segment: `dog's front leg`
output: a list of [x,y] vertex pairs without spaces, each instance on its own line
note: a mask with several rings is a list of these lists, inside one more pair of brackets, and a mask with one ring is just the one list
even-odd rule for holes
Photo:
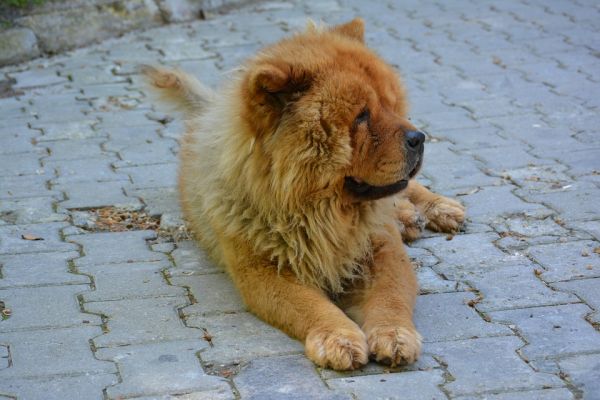
[[358,305],[359,322],[367,337],[370,353],[375,360],[392,366],[414,362],[419,356],[421,345],[421,338],[414,326],[412,318],[414,305],[418,287],[413,268],[404,248],[400,234],[395,226],[389,225],[386,231],[373,237],[374,253],[370,276],[364,287],[360,292],[360,299]]
[[465,208],[461,204],[454,200],[449,198],[432,192],[413,179],[409,181],[409,185],[405,192],[408,198],[415,206],[420,213],[426,217],[427,223],[427,227],[435,231],[441,232],[454,233],[459,230],[464,221],[465,213]]
[[265,321],[279,328],[288,334],[305,342],[305,350],[308,357],[319,366],[332,368],[338,370],[351,370],[367,363],[368,355],[366,337],[357,324],[347,317],[328,297],[324,292],[316,288],[304,285],[289,271],[278,272],[276,267],[266,260],[257,257],[249,247],[241,243],[228,243],[224,248],[227,267],[249,310]]

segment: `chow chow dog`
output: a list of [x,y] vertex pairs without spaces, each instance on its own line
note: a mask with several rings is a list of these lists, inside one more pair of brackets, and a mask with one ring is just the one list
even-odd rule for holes
[[436,231],[455,232],[464,220],[464,208],[455,201],[433,193],[413,180],[423,161],[425,135],[408,121],[406,94],[396,71],[365,46],[363,20],[355,19],[345,24],[326,28],[309,23],[307,30],[268,47],[244,64],[221,90],[214,92],[183,72],[145,66],[141,70],[162,96],[179,107],[185,115],[186,131],[181,144],[179,187],[184,217],[205,251],[229,273],[249,310],[264,320],[305,343],[306,355],[319,366],[342,370],[356,369],[371,359],[393,366],[416,361],[422,342],[411,318],[418,284],[402,240],[416,239],[425,225]]

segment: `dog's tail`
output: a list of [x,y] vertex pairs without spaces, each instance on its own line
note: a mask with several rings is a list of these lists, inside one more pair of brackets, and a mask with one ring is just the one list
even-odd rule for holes
[[162,100],[174,105],[178,109],[184,112],[188,116],[198,115],[214,98],[214,92],[209,88],[204,86],[195,78],[179,70],[171,70],[145,65],[141,65],[139,69],[146,79],[150,86],[156,90]]

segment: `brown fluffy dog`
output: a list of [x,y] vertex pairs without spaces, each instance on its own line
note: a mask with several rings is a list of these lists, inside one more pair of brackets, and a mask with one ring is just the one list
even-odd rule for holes
[[307,31],[268,47],[242,67],[233,82],[216,94],[181,72],[144,67],[145,74],[163,96],[179,105],[186,113],[187,131],[182,143],[179,185],[184,215],[201,244],[214,261],[225,268],[239,290],[248,308],[262,319],[305,342],[306,353],[317,365],[342,370],[357,368],[367,362],[370,354],[375,360],[393,365],[414,362],[420,353],[421,339],[412,322],[412,312],[417,289],[416,279],[400,235],[412,240],[421,232],[423,220],[434,230],[455,231],[463,221],[464,209],[459,203],[432,193],[412,179],[421,165],[424,135],[409,123],[404,90],[395,71],[364,45],[364,22],[359,19],[326,30],[310,25]]

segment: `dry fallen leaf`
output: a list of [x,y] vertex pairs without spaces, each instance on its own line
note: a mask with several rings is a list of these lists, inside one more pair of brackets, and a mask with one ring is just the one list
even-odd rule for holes
[[210,334],[206,328],[202,328],[203,332],[204,332],[202,338],[208,342],[211,347],[214,347],[214,345],[212,341],[213,336]]
[[596,254],[600,254],[600,247],[595,247],[593,250],[594,253]]
[[587,250],[588,249],[583,249],[581,253],[582,256],[585,257],[589,257],[590,254],[589,253]]
[[537,276],[543,275],[541,274],[544,272],[538,269],[534,269],[534,274]]
[[20,236],[22,237],[21,238],[25,240],[33,241],[37,241],[44,240],[43,238],[32,234],[24,234]]

